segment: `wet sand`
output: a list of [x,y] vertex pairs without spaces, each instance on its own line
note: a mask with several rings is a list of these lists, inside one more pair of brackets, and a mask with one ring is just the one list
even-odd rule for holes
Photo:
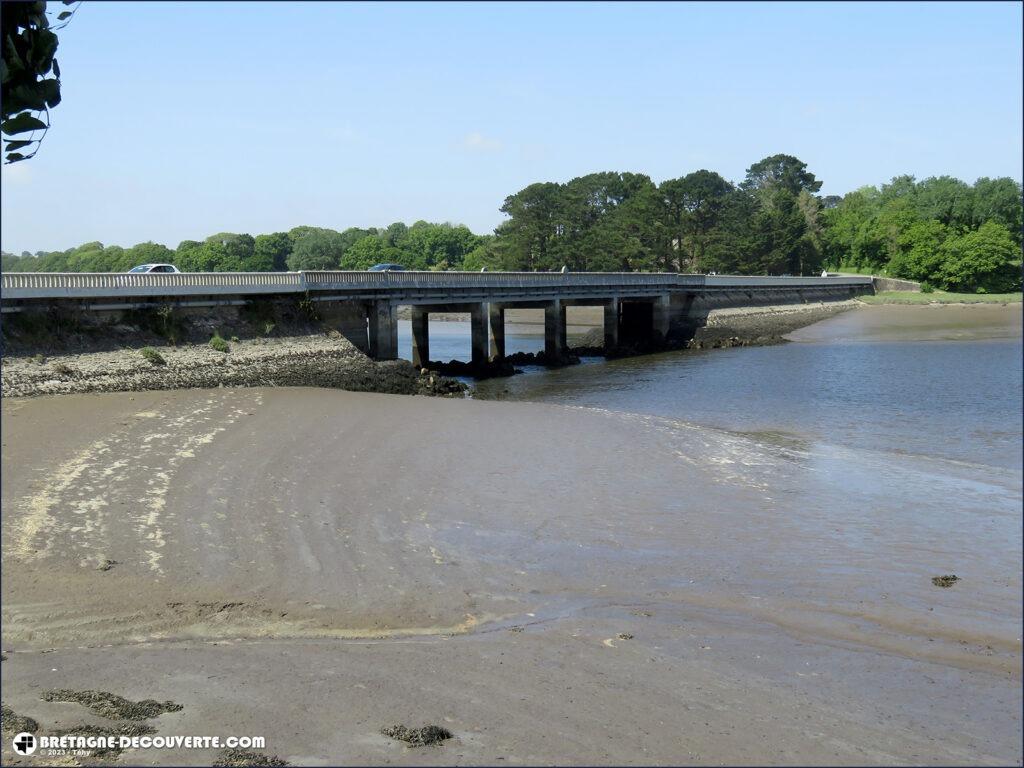
[[[652,417],[542,404],[436,400],[324,390],[279,388],[74,395],[3,400],[3,702],[49,729],[103,721],[79,705],[39,700],[51,688],[90,689],[183,705],[150,721],[160,734],[253,734],[267,737],[267,751],[297,764],[739,764],[1019,764],[1021,695],[1020,578],[987,563],[988,552],[958,552],[959,542],[915,533],[856,509],[865,499],[837,487],[834,501],[858,531],[852,540],[833,534],[816,509],[781,517],[770,502],[786,473],[800,472],[798,449]],[[392,723],[444,725],[455,737],[440,747],[411,749],[378,733]],[[130,764],[210,764],[212,751],[125,752]],[[972,577],[949,589],[933,588],[929,578],[953,564]]]
[[1020,338],[1022,333],[1022,304],[997,305],[974,304],[970,305],[868,305],[856,312],[847,313],[792,332],[787,337],[793,341],[812,342],[847,342],[924,341],[965,341],[991,339]]

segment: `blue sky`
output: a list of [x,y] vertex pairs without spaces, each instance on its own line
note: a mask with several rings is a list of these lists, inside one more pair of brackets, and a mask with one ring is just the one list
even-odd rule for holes
[[498,209],[506,196],[537,180],[561,181],[600,170],[643,172],[658,182],[705,167],[737,181],[751,163],[778,151],[797,155],[824,181],[822,194],[841,194],[866,184],[881,184],[896,174],[1022,177],[1022,6],[1018,3],[809,4],[669,3],[374,4],[354,3],[109,3],[87,0],[60,37],[63,103],[53,111],[53,127],[35,159],[2,169],[2,248],[11,252],[63,249],[94,240],[127,246],[149,239],[169,245],[221,231],[264,233],[306,224],[340,229],[421,220],[462,222],[478,233],[490,232],[503,218]]

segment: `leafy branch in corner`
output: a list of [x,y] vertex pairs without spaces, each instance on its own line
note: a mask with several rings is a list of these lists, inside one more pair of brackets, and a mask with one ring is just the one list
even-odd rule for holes
[[2,115],[0,126],[4,141],[5,165],[29,159],[36,154],[50,126],[50,109],[61,102],[59,63],[55,57],[58,45],[56,31],[65,28],[81,5],[74,0],[61,0],[65,6],[75,5],[74,9],[61,11],[56,17],[57,25],[51,26],[45,2],[0,2],[0,29],[3,35],[0,68]]

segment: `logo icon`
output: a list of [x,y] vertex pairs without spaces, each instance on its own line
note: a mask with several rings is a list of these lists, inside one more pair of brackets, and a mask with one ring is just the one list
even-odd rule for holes
[[20,755],[30,755],[34,753],[38,746],[36,737],[32,734],[27,732],[22,732],[15,736],[13,742],[13,747],[16,753]]

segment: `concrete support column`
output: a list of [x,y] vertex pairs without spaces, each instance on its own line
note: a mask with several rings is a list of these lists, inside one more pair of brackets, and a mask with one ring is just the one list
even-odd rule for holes
[[506,353],[505,346],[505,309],[501,304],[491,302],[488,306],[488,315],[490,335],[490,360],[499,360],[504,358]]
[[671,320],[671,294],[663,294],[655,299],[652,309],[652,334],[656,342],[664,342],[667,338],[669,333]]
[[620,310],[620,302],[618,298],[613,298],[604,303],[604,347],[606,351],[613,350],[619,346]]
[[552,359],[557,359],[564,355],[567,347],[566,338],[566,307],[560,299],[556,299],[545,305],[545,354]]
[[473,365],[481,365],[486,363],[488,358],[488,310],[485,302],[471,305],[471,329],[472,361]]
[[374,359],[383,360],[389,360],[398,358],[398,328],[394,308],[389,301],[374,301],[369,310],[369,340],[370,354]]
[[412,362],[415,367],[420,368],[426,367],[430,360],[429,345],[429,339],[428,312],[413,305],[411,315],[412,337]]

